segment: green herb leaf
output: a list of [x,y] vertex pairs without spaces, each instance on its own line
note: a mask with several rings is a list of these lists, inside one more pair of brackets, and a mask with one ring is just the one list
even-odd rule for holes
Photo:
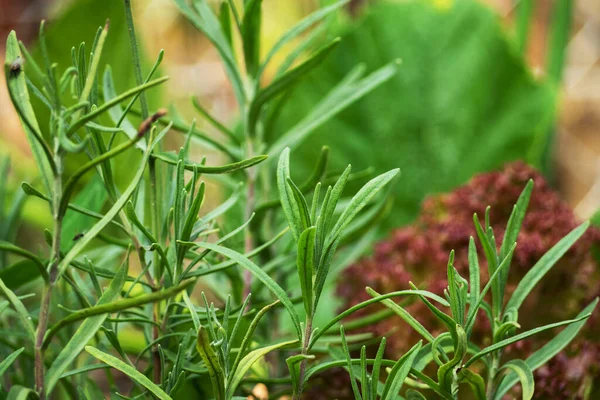
[[262,0],[248,0],[245,5],[243,20],[241,28],[244,55],[247,73],[250,77],[254,77],[257,71],[260,54],[260,38],[262,14],[261,10],[262,4]]
[[[532,372],[533,371],[545,364],[568,345],[577,335],[587,320],[584,317],[594,311],[598,303],[598,297],[578,314],[577,318],[579,322],[575,322],[564,329],[557,335],[526,359],[525,362]],[[500,400],[508,390],[510,390],[519,380],[517,373],[510,373],[502,379],[495,393],[494,400]]]
[[259,267],[243,255],[235,251],[219,245],[203,242],[198,242],[199,245],[206,248],[223,255],[238,263],[244,268],[249,271],[267,287],[281,302],[288,312],[291,318],[297,333],[298,337],[301,337],[302,333],[298,316],[290,299],[284,290],[266,273]]
[[297,265],[298,271],[298,276],[300,283],[301,291],[304,303],[306,314],[310,316],[313,314],[313,284],[314,262],[314,252],[316,227],[310,227],[301,234],[298,241]]
[[289,156],[290,152],[289,148],[285,148],[282,152],[279,158],[277,170],[277,184],[281,206],[295,240],[297,242],[302,231],[301,226],[301,219],[300,210],[298,205],[294,198],[292,191],[287,182],[290,176]]
[[[379,301],[383,304],[389,308],[393,311],[407,323],[418,333],[425,338],[428,342],[433,342],[435,339],[431,333],[415,318],[407,311],[399,305],[390,299],[384,299]],[[371,288],[367,286],[366,290],[368,294],[375,298],[379,298],[382,296]]]
[[229,381],[226,394],[226,398],[231,398],[244,377],[254,364],[258,360],[263,357],[271,351],[280,349],[298,344],[298,340],[291,340],[268,346],[257,349],[247,354],[240,362],[232,376],[231,380]]
[[399,169],[394,169],[378,176],[366,183],[352,199],[332,229],[331,232],[329,241],[331,242],[340,237],[344,229],[352,220],[368,203],[373,197],[399,173]]
[[518,377],[520,381],[522,390],[522,400],[529,400],[533,397],[534,393],[534,379],[533,374],[531,370],[525,361],[517,359],[513,359],[504,364],[498,371],[505,369],[509,369],[513,371]]
[[159,387],[151,381],[144,375],[136,370],[132,367],[120,360],[91,346],[86,346],[85,350],[94,357],[99,360],[122,372],[129,377],[150,391],[160,400],[172,400],[172,398]]
[[385,384],[382,396],[382,400],[391,400],[395,399],[411,369],[416,356],[423,343],[419,342],[410,349],[410,350],[397,361],[390,372]]
[[4,376],[3,375],[10,366],[16,359],[25,349],[24,347],[23,347],[19,349],[10,354],[6,357],[0,363],[0,376]]
[[466,368],[462,368],[458,374],[458,381],[462,383],[462,382],[466,382],[471,388],[474,395],[477,400],[486,400],[486,395],[485,382],[483,378],[478,374]]
[[133,179],[121,196],[108,211],[101,220],[94,225],[73,247],[65,256],[61,261],[58,267],[58,277],[62,274],[67,267],[85,247],[90,242],[112,221],[125,205],[129,198],[137,188],[141,180],[153,146],[148,146],[141,160],[136,173]]
[[35,329],[32,322],[31,318],[27,310],[19,298],[5,285],[3,280],[0,278],[0,290],[15,309],[17,313],[26,332],[33,343],[35,343]]
[[74,121],[66,132],[66,136],[69,136],[98,116],[111,109],[114,105],[118,104],[127,99],[145,90],[160,84],[169,79],[170,77],[166,76],[151,81],[128,90],[104,103],[97,108],[81,116],[78,120]]
[[11,68],[13,63],[23,63],[23,58],[15,32],[11,31],[7,38],[4,70],[9,94],[12,102],[16,109],[25,131],[26,135],[42,177],[47,192],[51,193],[53,188],[54,174],[56,171],[54,164],[52,152],[42,137],[38,123],[32,106],[30,100],[22,64],[17,71]]
[[506,305],[505,309],[515,308],[517,310],[535,286],[556,263],[585,232],[589,226],[589,221],[582,224],[578,227],[574,229],[543,255],[537,263],[532,267],[518,284],[511,297]]
[[[248,159],[220,166],[210,167],[212,166],[204,166],[200,164],[186,162],[182,164],[185,170],[194,171],[195,168],[199,173],[208,174],[220,174],[229,173],[240,170],[245,169],[260,163],[269,157],[265,155],[258,155],[260,156],[255,156]],[[177,165],[177,157],[172,153],[166,153],[157,153],[152,155],[152,158],[160,160],[168,164]]]
[[303,19],[296,24],[281,37],[273,46],[269,51],[257,75],[259,78],[270,61],[279,50],[286,44],[300,35],[312,26],[318,23],[348,3],[351,0],[340,0],[328,6],[321,8]]
[[344,109],[394,76],[397,72],[398,68],[396,61],[376,71],[364,78],[360,80],[359,70],[352,71],[313,108],[311,112],[279,138],[269,149],[268,154],[273,155],[279,154],[285,147],[296,147],[306,139],[308,135],[327,121]]
[[227,398],[225,394],[225,377],[217,355],[211,345],[211,341],[205,328],[202,325],[198,331],[198,336],[196,344],[197,349],[208,370],[216,400],[224,400]]
[[[78,356],[87,344],[101,327],[108,315],[106,312],[97,316],[91,317],[87,317],[51,364],[49,369],[45,376],[45,385],[46,395],[50,394],[63,373]],[[116,273],[108,288],[97,301],[96,306],[108,305],[118,298],[125,282],[128,272],[128,263],[126,260]]]
[[225,65],[226,72],[233,86],[234,92],[239,105],[244,104],[246,96],[242,79],[226,35],[223,31],[217,17],[215,16],[207,2],[203,0],[194,0],[193,4],[196,11],[189,6],[185,0],[175,0],[175,3],[182,14],[186,16],[195,27],[204,34],[216,47]]
[[554,328],[575,323],[586,320],[590,317],[590,313],[576,317],[578,318],[550,324],[527,331],[496,343],[485,348],[468,360],[464,367],[467,367],[482,357],[490,353],[503,348],[511,344],[540,333]]
[[38,394],[33,390],[19,385],[15,385],[10,388],[6,400],[38,400],[39,398]]
[[319,50],[306,61],[300,65],[279,77],[267,87],[259,91],[250,105],[248,117],[248,128],[251,135],[254,134],[255,129],[262,107],[269,101],[279,95],[291,89],[298,81],[321,63],[339,43],[340,39],[337,38]]

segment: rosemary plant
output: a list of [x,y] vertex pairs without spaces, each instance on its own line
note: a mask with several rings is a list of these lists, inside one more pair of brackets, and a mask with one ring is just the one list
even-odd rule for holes
[[[1,221],[0,325],[11,333],[0,339],[1,398],[54,398],[97,399],[106,396],[90,373],[101,369],[112,398],[180,398],[233,399],[250,394],[256,382],[266,384],[273,399],[285,394],[300,399],[311,377],[333,366],[347,365],[357,399],[397,398],[404,383],[429,388],[443,398],[457,398],[460,382],[470,383],[479,398],[499,398],[521,378],[524,399],[532,396],[531,370],[547,361],[574,336],[595,305],[590,305],[577,318],[516,335],[518,307],[538,280],[585,230],[585,224],[568,236],[535,265],[505,306],[503,297],[506,275],[531,188],[527,187],[508,224],[506,237],[498,252],[489,224],[477,231],[490,265],[491,279],[480,291],[478,261],[473,249],[470,281],[459,276],[449,261],[446,299],[419,288],[382,295],[367,289],[374,299],[344,312],[322,326],[316,326],[317,310],[330,307],[322,298],[338,248],[355,245],[387,208],[386,189],[398,174],[396,169],[371,178],[351,198],[342,197],[348,181],[365,180],[365,172],[352,173],[350,166],[341,172],[327,170],[329,150],[324,147],[312,174],[297,185],[290,174],[290,151],[337,113],[393,76],[398,70],[397,60],[365,77],[359,66],[322,99],[307,116],[286,132],[273,132],[273,122],[292,89],[336,47],[337,37],[301,60],[315,34],[308,34],[287,57],[267,85],[265,73],[279,51],[347,4],[347,0],[335,2],[298,22],[260,59],[261,0],[223,1],[216,11],[204,0],[174,0],[180,11],[218,50],[238,104],[238,124],[230,128],[212,116],[196,99],[192,101],[200,116],[221,132],[226,140],[218,141],[164,109],[151,110],[145,92],[166,82],[168,77],[153,78],[163,60],[162,50],[150,72],[142,71],[130,0],[123,1],[137,86],[118,93],[109,65],[100,65],[110,24],[99,28],[92,46],[72,48],[72,65],[60,72],[48,51],[42,22],[39,37],[42,60],[35,60],[12,31],[7,39],[5,73],[11,100],[20,118],[41,175],[38,180],[23,184],[8,218]],[[365,340],[330,331],[349,314],[373,302],[381,302],[403,317],[429,344],[418,343],[398,361],[383,360],[384,338],[375,359],[367,359],[365,346],[359,359],[352,358],[348,344]],[[43,233],[48,246],[38,255],[14,244],[15,223],[25,194],[46,201],[52,213],[52,225]],[[528,360],[502,362],[502,347],[536,333],[562,325],[570,326]],[[404,294],[422,299],[449,331],[435,338],[391,299]],[[486,311],[493,326],[493,345],[476,350],[468,340],[479,309]],[[215,179],[230,197],[211,211],[202,206],[208,190],[203,179]],[[227,161],[219,167],[191,160],[196,142],[220,152]],[[177,132],[184,137],[179,152],[167,151],[162,139]],[[49,126],[41,126],[39,113],[32,107],[31,94],[50,112]],[[436,381],[422,370],[434,360],[439,366]],[[71,228],[83,221],[94,221],[88,230],[73,235]],[[485,379],[472,365],[480,359],[485,362]],[[380,382],[380,366],[390,366],[385,385]],[[120,371],[133,386],[118,384],[116,371]],[[243,62],[235,56],[238,40],[243,51]],[[432,304],[430,300],[451,310],[451,316]],[[413,389],[407,396],[424,398]],[[492,304],[484,300],[491,288]],[[130,179],[124,184],[119,183],[124,173]],[[128,166],[116,161],[128,156]],[[505,369],[516,372],[502,378]],[[24,259],[11,265],[13,256]],[[65,166],[78,165],[72,172]]]

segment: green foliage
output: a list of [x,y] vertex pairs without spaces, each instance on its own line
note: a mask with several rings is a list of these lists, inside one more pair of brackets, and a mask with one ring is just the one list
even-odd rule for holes
[[[335,149],[332,168],[343,168],[349,159],[358,170],[373,166],[378,173],[400,166],[403,173],[402,183],[395,186],[393,212],[382,223],[387,230],[412,221],[416,216],[421,202],[427,194],[448,191],[465,182],[476,173],[498,168],[506,162],[521,158],[539,166],[546,148],[546,135],[553,122],[556,94],[552,83],[534,78],[515,48],[496,13],[480,2],[474,0],[442,2],[412,0],[375,2],[358,21],[343,21],[329,29],[329,36],[341,36],[342,40],[327,60],[310,74],[286,101],[276,122],[266,136],[280,150],[278,132],[297,131],[302,121],[317,124],[313,109],[341,79],[351,79],[358,63],[363,63],[362,73],[373,73],[395,59],[403,60],[399,71],[371,94],[358,101],[317,129],[311,141],[287,143],[300,158],[295,168],[305,175],[310,170],[320,144]],[[519,7],[527,7],[528,0],[519,1]],[[326,105],[325,110],[337,106],[335,101]],[[340,98],[352,95],[351,89]],[[561,0],[559,7],[571,2]],[[557,16],[569,17],[557,11]]]
[[[114,44],[108,24],[99,28],[89,52],[83,43],[62,72],[53,60],[55,49],[42,24],[39,41],[40,57],[32,57],[13,32],[8,36],[5,70],[10,97],[26,131],[42,180],[24,184],[6,208],[7,186],[0,182],[0,325],[13,329],[0,342],[0,373],[5,375],[11,391],[0,388],[0,399],[97,398],[104,396],[90,372],[102,369],[110,391],[120,398],[188,398],[241,399],[257,381],[269,385],[270,390],[300,399],[314,376],[336,366],[348,369],[355,398],[365,400],[408,398],[422,400],[429,389],[442,399],[457,399],[467,383],[477,398],[499,398],[520,381],[526,400],[534,394],[532,373],[572,341],[596,305],[597,299],[573,319],[518,333],[518,308],[537,283],[587,228],[587,223],[575,229],[535,264],[505,305],[504,296],[511,260],[533,186],[527,185],[512,214],[499,250],[487,217],[483,226],[474,219],[491,274],[482,290],[475,241],[471,238],[468,281],[454,269],[452,252],[447,266],[448,286],[443,296],[418,288],[383,294],[366,287],[371,298],[323,322],[316,317],[330,306],[324,289],[339,265],[338,250],[363,251],[385,212],[398,167],[372,177],[368,169],[354,174],[350,165],[338,172],[329,168],[329,149],[324,147],[311,173],[298,185],[291,174],[290,151],[347,107],[386,82],[397,84],[399,65],[392,56],[365,77],[363,67],[354,68],[283,133],[270,130],[293,90],[303,90],[310,78],[344,44],[335,39],[294,67],[295,61],[308,44],[302,40],[270,82],[263,85],[265,67],[284,46],[346,4],[338,1],[295,24],[260,60],[261,0],[246,0],[242,11],[233,0],[222,4],[218,13],[204,0],[174,0],[184,16],[216,46],[233,87],[240,112],[239,130],[225,127],[194,100],[198,113],[226,135],[224,143],[213,140],[153,104],[146,96],[169,78],[154,77],[163,57],[162,51],[145,77],[136,38],[130,1],[126,1],[119,37],[127,25],[131,55],[131,88],[121,91],[121,63],[108,61],[122,48]],[[395,312],[424,338],[397,360],[385,359],[386,340],[362,334],[345,336],[344,318],[376,302],[391,309],[345,325],[361,327]],[[49,205],[53,223],[43,233],[47,245],[37,252],[17,245],[15,237],[21,207],[26,196],[39,198]],[[505,346],[560,326],[567,327],[526,360],[504,360]],[[399,296],[423,302],[446,331],[436,337],[396,300]],[[221,151],[227,162],[219,166],[190,162],[193,136]],[[469,339],[480,310],[485,310],[493,330],[489,346],[480,349]],[[211,194],[205,179],[212,177],[233,194],[221,204],[208,211],[204,199]],[[537,111],[524,108],[505,113],[487,133],[497,138],[517,117]],[[167,151],[162,138],[175,132],[182,134],[185,140],[178,153]],[[488,32],[479,7],[462,5],[465,20],[476,19],[483,33]],[[508,62],[520,85],[535,86],[513,60]],[[126,395],[115,380],[116,369],[134,384]],[[244,69],[234,50],[235,36],[242,41]],[[367,357],[367,343],[380,343],[374,359]],[[267,154],[278,157],[276,172],[268,167]],[[419,16],[424,5],[403,5]],[[354,191],[352,185],[368,176],[369,180]],[[6,174],[8,162],[1,163],[0,172]],[[430,15],[426,23],[440,22]]]

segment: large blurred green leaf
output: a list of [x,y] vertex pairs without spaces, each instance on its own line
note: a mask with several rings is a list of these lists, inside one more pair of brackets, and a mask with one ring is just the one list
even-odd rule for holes
[[370,72],[400,57],[403,63],[396,76],[313,133],[310,140],[295,150],[298,162],[296,170],[308,174],[322,144],[332,147],[333,167],[342,167],[351,162],[355,171],[373,165],[378,173],[400,166],[403,176],[395,187],[395,209],[384,223],[388,228],[409,222],[416,216],[420,203],[426,194],[449,190],[466,181],[475,173],[496,168],[510,160],[523,158],[537,165],[545,140],[545,135],[554,117],[555,93],[552,84],[536,81],[519,56],[516,45],[509,42],[496,13],[474,0],[439,2],[413,0],[394,3],[376,3],[361,20],[342,22],[332,34],[342,34],[342,42],[326,61],[298,86],[278,120],[276,134],[280,135],[307,113],[314,104],[359,62],[365,62]]

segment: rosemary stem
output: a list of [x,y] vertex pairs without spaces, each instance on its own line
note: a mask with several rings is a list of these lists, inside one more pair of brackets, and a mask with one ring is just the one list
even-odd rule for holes
[[[141,85],[143,81],[138,43],[136,35],[131,6],[131,0],[124,0],[126,19],[132,53],[133,64],[137,84]],[[160,238],[159,226],[160,228],[157,200],[157,186],[156,167],[154,159],[149,159],[150,190],[151,215],[151,228],[156,238]],[[158,346],[154,346],[152,350],[152,354],[154,377],[154,382],[159,384],[161,379],[161,369],[160,356],[158,350]],[[139,97],[141,108],[141,113],[144,120],[149,117],[148,105],[145,93],[141,92]],[[155,252],[153,261],[154,275],[154,280],[157,284],[160,280],[160,267],[159,269],[160,262],[159,255]],[[160,320],[159,309],[156,304],[153,308],[152,317],[155,323]],[[157,339],[160,333],[158,327],[155,325],[152,330],[153,341]],[[141,263],[146,261],[140,258]],[[142,257],[141,253],[138,254]]]
[[43,290],[35,342],[35,350],[34,375],[36,391],[39,393],[40,400],[45,400],[46,396],[44,385],[44,376],[45,372],[44,357],[44,340],[48,325],[50,308],[53,290],[56,281],[58,277],[58,268],[61,253],[62,217],[60,207],[62,196],[62,179],[63,161],[59,146],[57,144],[54,160],[57,170],[54,181],[53,199],[52,203],[54,223],[53,228],[51,263],[49,274],[49,279]]

